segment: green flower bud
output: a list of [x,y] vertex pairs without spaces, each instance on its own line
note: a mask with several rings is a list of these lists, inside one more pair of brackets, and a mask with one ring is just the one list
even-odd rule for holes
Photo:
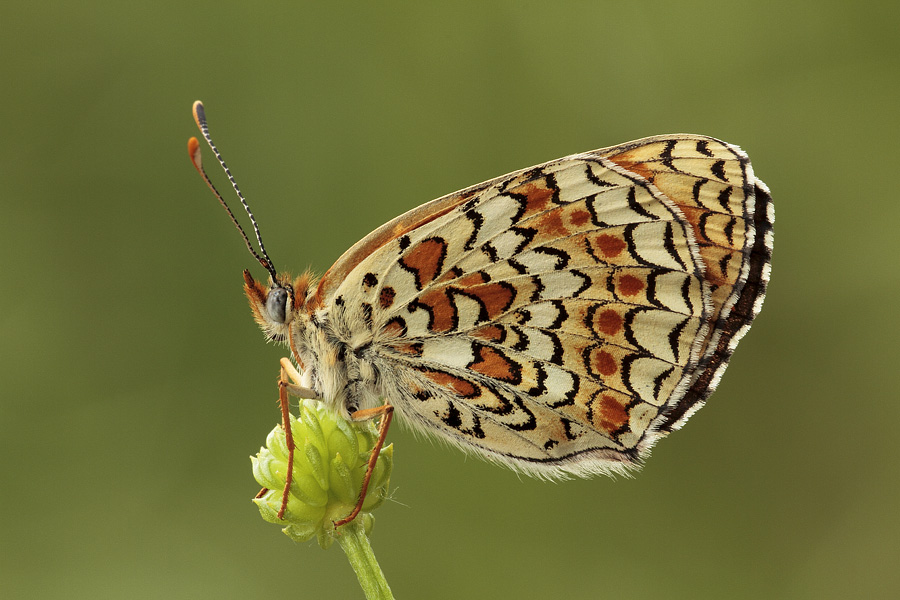
[[[268,490],[262,497],[254,499],[264,520],[284,526],[283,532],[296,541],[306,541],[316,536],[323,549],[329,547],[337,535],[333,523],[350,514],[357,503],[370,454],[377,440],[377,429],[373,421],[349,422],[334,414],[318,401],[306,399],[301,401],[299,419],[291,417],[291,427],[295,445],[292,483],[283,520],[278,518],[287,471],[288,452],[283,428],[279,425],[267,436],[266,445],[256,457],[251,457],[254,477],[258,483]],[[362,524],[368,535],[375,520],[370,512],[382,504],[387,495],[392,464],[393,446],[389,445],[382,449],[376,462],[362,509],[355,520]]]

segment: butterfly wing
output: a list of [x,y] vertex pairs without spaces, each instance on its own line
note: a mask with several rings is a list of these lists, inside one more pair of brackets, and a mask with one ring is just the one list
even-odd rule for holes
[[697,136],[659,136],[625,144],[601,152],[619,165],[643,176],[675,203],[683,213],[696,238],[709,285],[713,310],[708,338],[704,340],[702,357],[688,390],[657,424],[664,433],[677,429],[699,408],[716,387],[738,342],[748,330],[762,306],[769,278],[773,239],[774,208],[768,187],[754,175],[748,157],[740,148],[714,139]]
[[612,148],[571,156],[495,179],[426,204],[381,227],[344,254],[320,282],[317,303],[341,305],[351,325],[372,334],[375,368],[383,374],[383,391],[407,423],[532,474],[551,476],[622,471],[635,464],[660,436],[681,425],[713,390],[735,345],[759,309],[768,273],[771,239],[770,198],[740,149],[711,138],[681,135],[645,139]]

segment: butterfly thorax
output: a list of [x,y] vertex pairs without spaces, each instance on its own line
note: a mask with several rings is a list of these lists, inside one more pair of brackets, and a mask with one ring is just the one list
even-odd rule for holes
[[380,401],[378,370],[372,360],[372,347],[373,337],[370,331],[355,326],[361,317],[346,309],[342,302],[323,304],[314,300],[315,281],[307,272],[288,284],[290,277],[284,276],[266,286],[256,281],[245,271],[245,291],[256,321],[269,339],[288,344],[302,374],[301,385],[315,391],[324,402],[346,418],[359,409],[375,407]]
[[381,396],[379,370],[375,365],[371,333],[352,327],[355,317],[348,314],[341,305],[332,305],[327,307],[311,310],[304,308],[300,310],[291,326],[291,345],[302,370],[304,385],[316,391],[322,400],[349,420],[355,411],[378,406]]

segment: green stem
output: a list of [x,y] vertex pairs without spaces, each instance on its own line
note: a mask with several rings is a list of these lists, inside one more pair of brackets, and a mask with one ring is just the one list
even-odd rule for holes
[[358,518],[340,528],[337,538],[358,578],[360,584],[368,600],[393,600],[393,596],[382,571],[375,557],[363,527]]

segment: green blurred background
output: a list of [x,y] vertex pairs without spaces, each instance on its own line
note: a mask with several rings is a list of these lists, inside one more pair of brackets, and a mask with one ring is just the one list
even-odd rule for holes
[[500,174],[571,153],[661,133],[705,133],[742,145],[775,197],[777,217],[773,277],[766,306],[712,400],[682,431],[661,443],[638,478],[547,483],[529,480],[395,428],[394,500],[379,509],[372,542],[397,598],[900,598],[900,395],[897,390],[900,202],[889,175],[899,170],[900,10],[894,2],[526,2],[380,3],[88,2],[7,2],[0,9],[0,226],[0,353],[0,478],[0,594],[4,598],[356,598],[362,595],[341,550],[295,544],[257,516],[249,459],[278,419],[275,382],[281,349],[264,343],[241,294],[243,267],[263,275],[187,160],[186,139],[195,133],[190,103],[203,98],[215,136],[252,205],[279,268],[324,270],[349,246],[375,227],[421,202]]

